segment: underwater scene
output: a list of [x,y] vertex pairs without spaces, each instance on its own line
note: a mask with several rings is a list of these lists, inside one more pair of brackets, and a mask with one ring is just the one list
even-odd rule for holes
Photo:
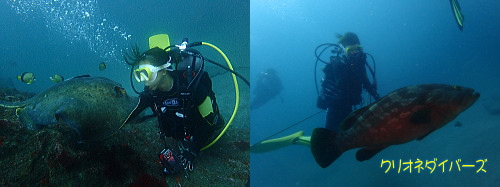
[[251,118],[250,156],[251,160],[251,186],[500,186],[500,150],[499,126],[500,122],[500,67],[499,38],[500,23],[492,20],[500,20],[500,2],[484,0],[474,1],[452,0],[398,1],[340,0],[336,1],[252,0],[250,4],[251,84]]
[[248,185],[250,178],[250,123],[249,110],[250,44],[249,1],[161,1],[149,0],[145,1],[129,0],[120,1],[72,0],[8,0],[0,2],[0,42],[0,131],[0,186],[243,186]]

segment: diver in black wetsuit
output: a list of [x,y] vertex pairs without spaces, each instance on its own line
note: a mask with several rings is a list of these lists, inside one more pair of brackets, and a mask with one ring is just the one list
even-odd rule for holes
[[[164,140],[165,137],[172,137],[178,141],[178,145],[174,145],[177,149],[170,147],[165,144],[165,148],[159,154],[159,158],[166,174],[174,174],[178,173],[184,169],[192,171],[194,167],[193,162],[198,155],[201,148],[209,143],[215,131],[224,126],[224,120],[220,114],[216,100],[215,94],[212,90],[212,82],[206,71],[200,71],[200,64],[203,60],[202,57],[196,55],[196,52],[189,53],[182,53],[177,49],[172,49],[168,51],[155,47],[141,54],[135,53],[132,57],[128,56],[133,63],[130,64],[138,65],[138,69],[134,70],[134,75],[137,81],[146,83],[144,90],[140,95],[140,102],[135,111],[131,114],[131,118],[137,116],[145,109],[149,107],[158,118],[160,133],[160,137]],[[193,63],[197,64],[192,67]]]
[[283,86],[276,70],[270,68],[265,71],[266,72],[261,72],[256,83],[256,86],[253,92],[254,97],[252,101],[250,106],[251,110],[256,109],[262,106],[272,99],[279,95],[282,90],[283,90]]
[[365,67],[367,63],[366,59],[366,55],[363,51],[357,35],[351,32],[348,32],[343,35],[337,35],[339,42],[344,48],[345,55],[335,58],[331,58],[331,62],[327,64],[323,70],[325,74],[321,84],[322,88],[317,103],[318,108],[327,109],[327,116],[325,128],[332,130],[339,131],[341,123],[346,116],[353,111],[353,106],[360,104],[362,100],[361,95],[363,88],[377,101],[380,97],[377,91],[376,84],[373,84],[369,81]]

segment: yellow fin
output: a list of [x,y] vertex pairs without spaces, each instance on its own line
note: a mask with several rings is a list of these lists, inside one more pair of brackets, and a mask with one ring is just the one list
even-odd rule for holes
[[153,47],[158,47],[162,49],[164,49],[170,46],[169,36],[166,34],[159,34],[157,35],[151,36],[149,39],[149,45],[150,49],[155,48]]
[[250,148],[250,152],[253,153],[261,153],[268,152],[280,149],[286,147],[290,145],[301,145],[309,147],[310,145],[310,137],[308,136],[303,136],[304,132],[300,131],[293,134],[284,137],[263,141],[258,143],[251,146]]
[[463,25],[464,17],[461,11],[461,8],[458,2],[458,0],[450,0],[451,5],[454,16],[460,30],[463,31]]

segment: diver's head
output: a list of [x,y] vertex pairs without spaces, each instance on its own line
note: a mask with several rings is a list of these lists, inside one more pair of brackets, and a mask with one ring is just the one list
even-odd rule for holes
[[355,33],[351,32],[347,32],[343,35],[337,33],[336,36],[339,40],[338,43],[342,45],[345,48],[352,46],[360,45],[360,42],[358,37]]
[[150,90],[154,90],[167,91],[171,89],[173,84],[173,80],[172,75],[173,70],[172,66],[174,59],[168,52],[162,49],[155,47],[145,52],[138,58],[136,60],[134,64],[138,65],[138,69],[134,70],[134,75],[135,79],[139,82],[144,82],[146,86],[148,86]]
[[262,72],[263,74],[271,76],[276,76],[277,75],[277,71],[276,70],[272,68],[268,68],[265,72]]
[[351,32],[347,32],[343,35],[339,34],[336,34],[337,38],[339,39],[338,43],[341,44],[344,48],[344,52],[346,56],[353,56],[361,53],[358,52],[362,52],[362,48],[358,37],[355,33]]

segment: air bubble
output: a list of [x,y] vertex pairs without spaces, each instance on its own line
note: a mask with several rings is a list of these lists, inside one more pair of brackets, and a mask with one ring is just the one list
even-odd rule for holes
[[[103,14],[99,14],[98,3],[94,0],[68,0],[64,1],[56,0],[40,0],[20,1],[12,0],[7,2],[16,14],[23,16],[23,20],[32,20],[38,17],[45,19],[45,24],[48,30],[61,33],[71,43],[82,40],[86,41],[89,49],[97,54],[106,61],[118,61],[120,52],[115,50],[128,46],[127,40],[131,39],[131,35],[127,35],[125,31],[113,22],[106,19]],[[110,26],[112,24],[116,26]]]

